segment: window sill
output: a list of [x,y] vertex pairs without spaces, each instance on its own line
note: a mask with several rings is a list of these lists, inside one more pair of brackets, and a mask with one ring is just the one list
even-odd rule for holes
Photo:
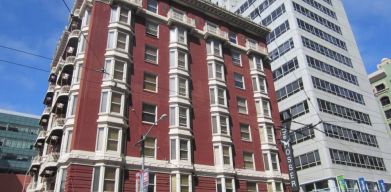
[[157,91],[147,90],[148,89],[143,89],[144,92],[156,94],[159,93]]
[[146,60],[144,60],[145,63],[154,65],[158,66],[158,62]]

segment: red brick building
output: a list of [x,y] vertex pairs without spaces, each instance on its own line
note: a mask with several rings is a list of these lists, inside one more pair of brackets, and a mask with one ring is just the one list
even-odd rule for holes
[[136,174],[141,168],[142,159],[138,142],[151,126],[155,125],[145,140],[145,167],[149,169],[149,191],[287,191],[287,169],[279,141],[279,116],[265,42],[269,30],[204,0],[98,0],[76,0],[69,26],[60,39],[49,79],[49,87],[44,101],[46,108],[40,123],[46,129],[37,140],[36,146],[42,156],[34,161],[30,169],[33,178],[27,190],[84,191],[136,191]]

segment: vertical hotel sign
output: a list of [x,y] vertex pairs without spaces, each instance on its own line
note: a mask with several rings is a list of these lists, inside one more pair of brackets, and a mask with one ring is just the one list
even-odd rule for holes
[[300,188],[297,175],[295,162],[294,161],[293,150],[291,145],[289,131],[291,123],[290,121],[286,121],[282,123],[281,135],[282,134],[281,142],[283,146],[283,150],[284,150],[288,167],[288,173],[291,184],[292,191],[298,191],[301,189]]
[[347,184],[345,180],[343,175],[339,175],[341,176],[337,176],[336,178],[338,185],[338,186],[340,190],[340,192],[345,192],[349,191],[347,189]]

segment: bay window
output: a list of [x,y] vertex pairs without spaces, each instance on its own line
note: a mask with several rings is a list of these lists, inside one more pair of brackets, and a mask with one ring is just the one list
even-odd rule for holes
[[253,55],[255,56],[250,57],[249,59],[250,69],[253,69],[261,71],[263,70],[263,62],[261,57],[257,56]]
[[115,80],[123,82],[125,82],[126,78],[126,73],[127,63],[124,61],[112,58],[109,58],[105,60],[104,72],[103,77],[104,80]]
[[70,152],[71,148],[71,144],[72,140],[73,130],[71,129],[67,129],[64,131],[64,135],[62,141],[61,150],[61,154],[68,153]]
[[254,92],[258,92],[267,93],[266,90],[265,80],[262,76],[258,75],[259,76],[253,76],[252,79],[253,90]]
[[210,104],[215,105],[215,104],[227,107],[226,91],[225,88],[217,87],[219,86],[214,86],[209,89],[210,97]]
[[219,192],[232,192],[236,191],[235,188],[235,180],[233,178],[221,177],[222,178],[217,178],[216,183],[216,191]]
[[170,60],[170,68],[176,68],[184,70],[188,70],[188,54],[184,51],[176,49],[170,49],[169,62]]
[[117,6],[112,6],[111,16],[110,18],[110,22],[119,22],[128,25],[130,25],[131,15],[131,11],[128,9],[122,6],[123,7],[119,6],[115,5]]
[[175,26],[174,27],[170,29],[170,42],[173,43],[178,43],[186,45],[187,43],[187,30],[181,27]]
[[129,41],[129,35],[124,32],[117,30],[110,30],[108,36],[108,41],[107,48],[110,49],[115,49],[126,52],[128,51]]
[[68,108],[68,114],[67,112],[68,116],[67,114],[68,117],[72,117],[74,116],[76,112],[78,99],[78,95],[76,94],[71,94],[69,102],[70,104]]
[[188,192],[192,190],[192,181],[191,177],[193,176],[186,174],[182,174],[176,173],[178,174],[172,174],[171,177],[171,184],[170,182],[171,188],[170,192]]
[[230,135],[229,120],[227,116],[218,114],[216,115],[212,115],[212,128],[213,134],[220,134],[229,136]]
[[232,146],[219,144],[214,146],[214,153],[215,165],[223,165],[232,166],[232,151],[231,147]]
[[122,130],[121,128],[107,127],[98,127],[97,134],[96,147],[96,151],[114,152],[115,153],[119,154],[121,152]]
[[187,128],[191,127],[190,126],[190,111],[188,106],[182,105],[174,105],[170,106],[170,126],[177,126]]
[[270,152],[268,151],[263,153],[264,167],[265,165],[265,171],[274,171],[278,172],[280,171],[279,164],[278,154],[275,152]]
[[221,62],[213,61],[215,62],[208,62],[208,78],[211,79],[217,79],[223,81],[225,81],[224,72],[224,64]]
[[109,192],[119,191],[121,187],[122,186],[120,186],[122,178],[120,178],[120,168],[115,167],[103,166],[95,166],[93,172],[93,182],[92,191],[94,192],[98,192],[102,191]]
[[83,64],[81,63],[76,63],[75,68],[74,68],[72,77],[73,84],[76,84],[80,82],[82,72],[83,66]]
[[101,93],[100,112],[101,113],[106,113],[123,114],[124,96],[122,93],[114,92],[110,90],[105,90]]
[[178,76],[171,76],[169,82],[169,92],[170,96],[179,96],[187,98],[188,96],[188,79],[184,77]]
[[223,56],[222,53],[222,45],[220,41],[211,39],[208,39],[207,42],[207,54],[209,55],[213,55],[218,57],[222,57]]
[[191,149],[191,144],[189,139],[183,139],[176,137],[170,139],[170,159],[173,161],[185,161],[190,162],[191,160],[191,156],[190,154],[191,152],[190,147]]

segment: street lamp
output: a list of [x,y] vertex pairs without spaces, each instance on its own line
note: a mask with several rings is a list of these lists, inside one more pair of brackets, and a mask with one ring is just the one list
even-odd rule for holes
[[143,179],[142,179],[144,174],[145,166],[145,141],[147,137],[150,132],[158,123],[160,121],[166,118],[167,116],[167,114],[162,114],[159,118],[159,119],[154,122],[149,128],[145,134],[143,135],[142,136],[141,140],[139,140],[136,144],[136,145],[140,143],[141,143],[141,149],[142,163],[141,168],[142,172],[140,181],[140,189],[144,188],[143,187]]

